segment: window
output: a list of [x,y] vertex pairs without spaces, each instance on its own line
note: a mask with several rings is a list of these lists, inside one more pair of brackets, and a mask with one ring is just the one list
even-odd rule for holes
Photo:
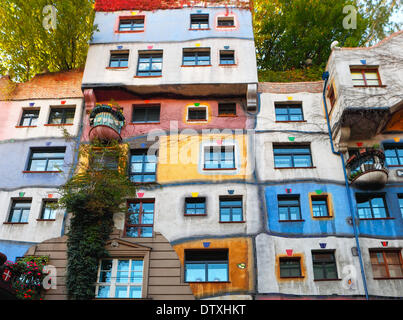
[[330,216],[329,212],[328,203],[328,196],[324,195],[325,196],[311,196],[311,201],[312,207],[313,217],[318,218],[324,217],[328,217]]
[[13,200],[12,203],[10,214],[8,220],[8,222],[13,223],[27,223],[30,211],[31,205],[31,200]]
[[225,50],[220,50],[220,65],[233,65],[235,64],[235,60],[234,51],[228,51],[230,50],[224,51]]
[[151,53],[139,53],[139,56],[137,72],[137,76],[161,76],[162,74],[162,68],[163,56],[162,52],[155,52]]
[[153,235],[154,208],[155,207],[154,200],[143,200],[137,201],[138,200],[128,203],[128,211],[126,223],[126,237],[152,237]]
[[302,104],[275,104],[275,107],[276,121],[302,121],[304,120],[302,108]]
[[198,107],[196,108],[188,108],[187,122],[188,121],[207,121],[207,108],[205,107]]
[[210,170],[229,169],[236,169],[235,158],[235,153],[234,146],[212,146],[208,147],[205,147],[204,154],[204,169]]
[[133,111],[132,122],[135,123],[158,123],[160,120],[160,105],[134,105],[133,107]]
[[275,168],[297,168],[312,167],[312,162],[311,155],[310,146],[304,145],[297,146],[273,146],[274,156]]
[[398,198],[400,211],[402,218],[403,216],[403,195],[399,195]]
[[152,154],[148,155],[148,149],[138,149],[131,152],[130,165],[130,178],[132,182],[139,183],[144,183],[155,182],[156,180],[157,156]]
[[293,258],[295,257],[290,258],[286,257],[280,257],[279,259],[280,273],[280,278],[285,278],[302,277],[301,268],[301,259],[298,257]]
[[223,249],[221,250],[185,250],[185,282],[224,282],[229,281],[228,262],[228,250]]
[[74,120],[75,112],[75,108],[51,108],[49,119],[49,124],[73,124]]
[[128,67],[129,53],[111,53],[109,67],[112,68],[126,68]]
[[136,17],[137,18],[120,19],[119,24],[119,31],[122,32],[139,31],[143,31],[144,29],[144,18]]
[[396,250],[370,250],[370,256],[372,267],[373,274],[375,279],[384,279],[403,278],[403,265],[401,253],[401,248]]
[[380,80],[378,69],[377,67],[373,68],[350,68],[353,84],[355,86],[381,86],[382,84]]
[[281,221],[301,220],[301,216],[300,201],[299,196],[295,196],[279,195],[278,197],[279,219]]
[[388,145],[384,145],[384,147],[385,159],[388,166],[403,166],[403,144],[390,144]]
[[64,164],[65,148],[52,148],[36,149],[31,149],[31,151],[27,171],[41,172],[62,171],[62,167]]
[[142,298],[143,271],[144,264],[142,259],[105,259],[100,261],[98,272],[96,287],[96,298]]
[[234,17],[218,17],[217,20],[217,27],[233,27],[235,26]]
[[96,170],[94,171],[111,170],[118,170],[118,159],[116,155],[108,154],[106,150],[106,152],[99,151],[95,151],[91,159],[91,169]]
[[207,49],[201,49],[197,50],[193,49],[184,49],[183,52],[183,66],[207,66],[211,65],[210,58],[210,50],[209,48]]
[[186,198],[185,201],[185,215],[206,215],[206,199],[201,197],[199,198]]
[[334,252],[332,251],[312,251],[313,266],[314,278],[316,280],[332,280],[338,278],[337,271],[337,267]]
[[219,103],[218,106],[218,115],[221,116],[235,116],[236,114],[236,103]]
[[387,208],[385,202],[384,195],[370,194],[356,194],[357,207],[358,211],[358,215],[360,219],[371,219],[384,218],[388,217],[388,213]]
[[190,29],[208,29],[209,27],[209,15],[207,14],[192,14],[191,17],[191,22]]
[[20,126],[36,126],[39,115],[39,110],[31,110],[25,109],[27,110],[23,110],[23,113],[20,122]]
[[56,219],[56,211],[55,207],[56,201],[44,200],[43,202],[41,214],[40,219],[45,220],[52,220]]
[[336,98],[334,86],[335,85],[331,84],[329,89],[328,90],[327,98],[329,99],[331,107],[331,109],[333,108],[336,102]]
[[220,222],[242,222],[243,220],[243,204],[242,197],[220,197]]

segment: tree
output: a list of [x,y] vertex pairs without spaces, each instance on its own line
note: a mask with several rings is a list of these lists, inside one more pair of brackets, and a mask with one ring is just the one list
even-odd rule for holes
[[[340,46],[346,46],[353,47],[373,44],[395,30],[398,26],[390,21],[392,13],[400,7],[401,3],[397,0],[381,1],[367,0],[256,0],[254,8],[254,26],[258,65],[262,81],[319,80],[331,51],[330,46],[333,41],[337,40]],[[351,28],[345,28],[345,21],[350,22],[349,17],[351,10],[343,11],[351,6],[356,9],[356,25]]]
[[93,24],[94,19],[93,0],[0,0],[0,74],[8,73],[14,81],[27,81],[36,74],[47,70],[51,72],[64,71],[84,67],[89,42],[93,32],[97,28]]

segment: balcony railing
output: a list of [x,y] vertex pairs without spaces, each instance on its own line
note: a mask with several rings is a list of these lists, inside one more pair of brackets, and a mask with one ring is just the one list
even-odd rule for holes
[[120,134],[123,127],[125,123],[125,118],[121,112],[107,105],[97,105],[92,111],[90,115],[90,126],[92,127],[89,134],[90,136],[90,140],[97,138],[103,140],[121,139]]
[[362,189],[379,189],[385,186],[388,179],[388,170],[385,166],[385,156],[382,150],[374,149],[363,149],[358,153],[349,158],[347,162],[346,167],[348,171],[349,179],[350,183]]

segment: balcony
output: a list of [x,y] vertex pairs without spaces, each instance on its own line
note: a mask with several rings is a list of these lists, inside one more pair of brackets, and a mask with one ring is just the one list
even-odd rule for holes
[[105,140],[120,140],[122,139],[120,135],[121,130],[125,123],[125,118],[121,112],[107,105],[97,105],[92,111],[90,115],[90,123],[91,129],[89,133],[89,138],[92,142],[94,139]]
[[384,187],[388,179],[388,171],[385,165],[385,156],[382,150],[375,149],[361,149],[359,153],[355,154],[348,159],[346,166],[348,173],[350,184],[360,189],[369,190],[380,189]]

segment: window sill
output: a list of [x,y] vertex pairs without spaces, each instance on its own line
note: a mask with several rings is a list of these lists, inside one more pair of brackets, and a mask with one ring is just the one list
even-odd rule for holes
[[217,25],[216,28],[225,29],[235,29],[236,28],[235,24],[234,26],[221,26]]
[[118,30],[114,32],[118,34],[121,33],[141,33],[146,31],[143,29],[142,30],[138,30],[122,31],[120,31]]
[[384,88],[388,86],[385,85],[374,85],[370,86],[366,85],[355,85],[352,87],[357,88]]
[[279,222],[303,222],[306,220],[302,219],[297,219],[299,220],[279,220]]
[[61,173],[64,171],[22,171],[22,173]]
[[3,224],[12,225],[24,225],[29,223],[27,222],[3,222]]
[[185,283],[194,284],[211,284],[218,283],[216,284],[225,283],[232,283],[229,281],[185,281]]
[[190,217],[197,216],[195,217],[207,216],[207,214],[184,214],[185,217]]
[[343,279],[315,279],[312,281],[318,282],[333,281],[340,281]]
[[235,114],[224,114],[216,116],[219,117],[234,117],[232,118],[237,117],[239,117]]
[[333,216],[312,216],[312,219],[320,219],[318,220],[325,219],[333,219]]
[[372,278],[375,280],[402,280],[403,278],[403,277],[396,277],[392,278]]
[[208,65],[181,65],[181,67],[212,67],[212,65],[210,64]]
[[50,126],[48,127],[57,126],[72,126],[75,124],[44,124],[44,126]]
[[391,168],[402,168],[403,166],[403,165],[389,165],[386,167]]
[[238,65],[236,64],[219,64],[220,67],[228,67],[226,66],[231,67],[235,67]]
[[247,221],[219,221],[219,223],[227,224],[238,223],[244,223]]
[[47,221],[52,222],[57,220],[55,219],[36,219],[36,221],[41,222],[46,222]]
[[185,122],[196,123],[202,122],[203,123],[208,122],[208,120],[206,119],[204,119],[190,120],[189,119]]
[[129,68],[127,67],[106,67],[107,70],[126,70]]
[[130,122],[129,125],[160,125],[160,122]]
[[134,76],[134,78],[161,78],[162,76],[163,75],[148,76],[136,76],[138,75]]
[[274,167],[274,169],[315,169],[316,167],[317,166],[313,166],[309,167]]
[[15,128],[35,128],[38,126],[15,126]]
[[293,279],[303,279],[306,277],[302,276],[296,276],[292,277],[280,277],[280,279],[292,280]]
[[392,217],[385,217],[383,218],[359,218],[359,220],[365,220],[363,221],[368,220],[393,220],[396,218]]
[[237,170],[237,168],[213,168],[209,169],[207,168],[202,169],[205,171],[226,171]]
[[211,28],[190,28],[187,30],[192,31],[204,31],[211,30]]
[[304,120],[299,120],[291,121],[293,120],[283,121],[277,121],[276,119],[275,123],[305,123],[308,121]]

